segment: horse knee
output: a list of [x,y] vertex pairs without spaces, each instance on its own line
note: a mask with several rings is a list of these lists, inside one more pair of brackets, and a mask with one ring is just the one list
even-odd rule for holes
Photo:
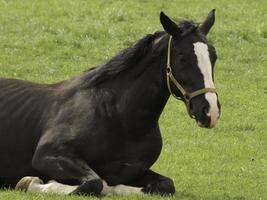
[[77,189],[72,192],[72,194],[85,195],[91,195],[96,196],[100,195],[102,191],[104,186],[103,187],[103,183],[101,179],[92,179],[94,180],[87,181],[80,185]]

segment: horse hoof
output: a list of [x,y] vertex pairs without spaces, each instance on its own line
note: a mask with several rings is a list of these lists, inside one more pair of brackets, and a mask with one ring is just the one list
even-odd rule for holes
[[16,184],[15,189],[15,190],[20,191],[27,191],[30,185],[33,183],[43,184],[43,181],[38,177],[34,177],[26,176],[28,177],[24,177]]
[[155,194],[165,196],[170,196],[174,195],[175,191],[175,187],[173,181],[171,179],[167,178],[166,178],[162,180],[161,181],[149,184],[146,187],[142,189],[142,192],[150,194]]
[[93,179],[95,180],[88,181],[79,186],[76,190],[72,192],[72,194],[85,195],[91,195],[96,196],[100,195],[102,190],[103,190],[103,184],[101,180],[99,179]]

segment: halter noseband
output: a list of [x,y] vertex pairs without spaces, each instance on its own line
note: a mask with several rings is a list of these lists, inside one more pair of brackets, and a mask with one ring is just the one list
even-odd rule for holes
[[[167,83],[168,89],[171,95],[175,97],[175,98],[179,100],[183,100],[184,98],[184,102],[187,108],[187,111],[189,115],[191,118],[195,118],[195,116],[191,114],[190,109],[190,102],[193,98],[202,94],[210,92],[212,93],[216,93],[216,92],[215,88],[206,88],[200,89],[190,93],[191,92],[187,92],[179,83],[173,75],[170,63],[170,59],[171,45],[172,36],[170,36],[168,44],[167,64],[167,71],[166,69],[167,77]],[[172,90],[170,84],[171,81],[175,86],[181,93],[183,97],[183,99],[175,94]]]

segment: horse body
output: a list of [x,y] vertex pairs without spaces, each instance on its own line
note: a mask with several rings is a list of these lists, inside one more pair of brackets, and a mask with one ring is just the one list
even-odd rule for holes
[[[37,146],[40,141],[46,145],[55,146],[55,150],[62,147],[67,152],[71,149],[75,149],[97,174],[111,185],[128,182],[134,177],[148,169],[158,158],[162,144],[158,123],[158,119],[169,95],[164,88],[158,88],[164,77],[161,70],[158,66],[149,66],[147,71],[137,79],[131,72],[119,74],[119,81],[109,80],[104,82],[96,87],[81,84],[93,78],[98,69],[94,69],[70,80],[50,85],[42,85],[18,80],[6,79],[1,79],[0,93],[1,105],[0,122],[1,138],[0,145],[2,149],[0,153],[1,164],[0,169],[1,173],[0,178],[13,185],[24,176],[40,176],[40,172],[32,167],[32,160]],[[58,176],[58,180],[64,183],[70,183],[81,184],[74,179],[65,180]],[[147,76],[153,76],[154,80],[150,80],[147,87],[142,87]],[[126,77],[128,73],[133,77],[130,83],[131,77]],[[45,180],[51,177],[42,175]],[[48,132],[52,129],[56,129],[58,131]],[[142,98],[147,95],[151,98]],[[18,144],[13,147],[9,144]],[[141,60],[138,65],[143,65]],[[76,131],[65,130],[67,128]],[[145,62],[154,63],[150,60]]]
[[[152,171],[150,168],[159,157],[162,146],[162,140],[158,122],[161,113],[171,93],[185,102],[190,116],[195,116],[198,123],[206,127],[213,127],[217,121],[219,108],[214,88],[207,88],[204,80],[208,79],[212,83],[211,71],[216,59],[212,51],[208,51],[205,36],[214,22],[214,12],[213,10],[201,27],[197,28],[193,23],[187,22],[178,26],[161,12],[161,22],[166,32],[158,32],[152,35],[148,35],[103,65],[89,70],[71,79],[54,84],[39,84],[11,79],[0,79],[0,184],[13,186],[19,181],[17,188],[27,189],[28,191],[53,192],[59,188],[66,188],[59,193],[90,194],[96,195],[110,193],[115,194],[132,193],[144,193],[173,194],[175,190],[173,181],[169,178]],[[201,68],[208,67],[207,72],[199,70],[197,58],[204,58],[206,62],[201,62]],[[30,178],[25,176],[37,176],[46,181],[53,179],[58,182],[49,182],[45,187],[39,178]],[[194,53],[194,44],[201,43],[204,48]],[[192,98],[187,100],[186,93]],[[170,56],[173,56],[171,67]],[[173,36],[173,44],[170,43]],[[168,60],[166,69],[167,56]]]

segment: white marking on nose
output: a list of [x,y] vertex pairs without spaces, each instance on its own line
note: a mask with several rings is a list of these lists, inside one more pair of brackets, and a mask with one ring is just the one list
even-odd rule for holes
[[[204,84],[205,88],[215,88],[215,86],[212,77],[212,68],[209,55],[208,46],[204,43],[201,42],[197,42],[193,44],[194,46],[194,51],[197,58],[198,64],[198,66],[204,78]],[[211,120],[210,127],[214,127],[217,122],[219,115],[219,110],[217,102],[217,96],[215,93],[207,92],[209,93],[205,93],[205,99],[208,101],[209,105],[209,111],[207,115]]]

